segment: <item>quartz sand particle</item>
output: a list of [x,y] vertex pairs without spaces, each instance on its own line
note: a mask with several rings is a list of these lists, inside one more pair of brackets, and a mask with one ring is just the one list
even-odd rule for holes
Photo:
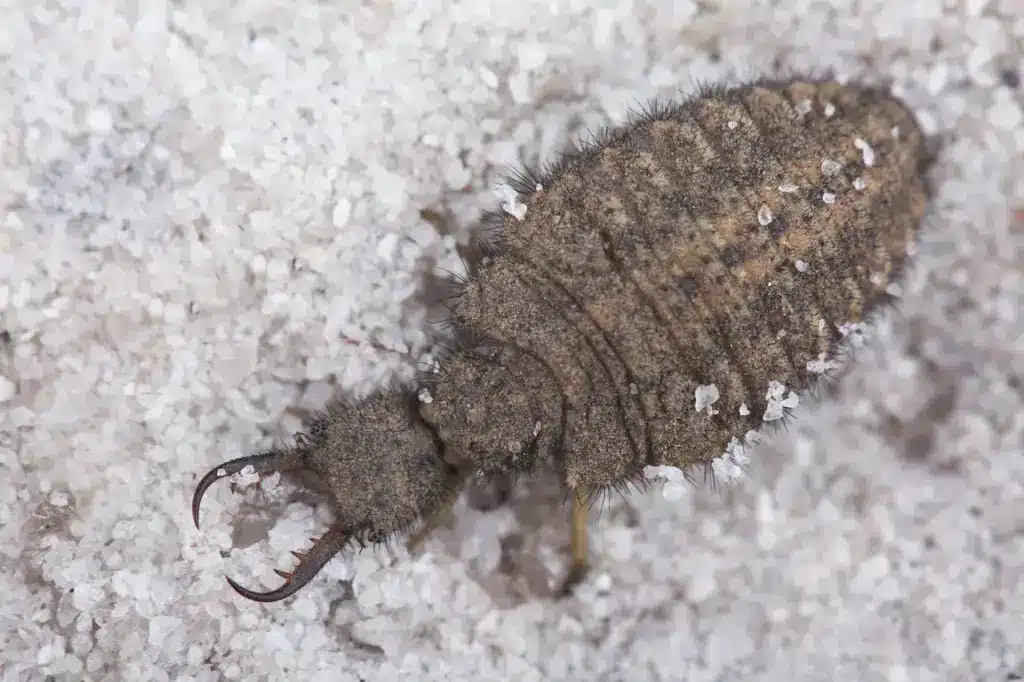
[[[74,14],[49,1],[9,5],[0,41],[7,84],[3,138],[19,150],[4,162],[6,201],[0,231],[0,373],[19,387],[0,415],[0,539],[8,562],[0,604],[1,670],[17,679],[302,679],[429,680],[630,678],[711,680],[758,674],[765,681],[835,679],[1008,679],[1021,675],[1014,568],[1024,560],[1012,534],[1022,485],[1020,363],[1011,341],[1022,333],[1019,260],[1006,210],[1024,204],[1014,180],[1024,176],[1018,140],[985,117],[1011,120],[998,66],[1017,33],[998,2],[890,4],[882,14],[846,0],[780,15],[757,4],[659,2],[570,7],[543,2],[441,6],[398,1],[368,4],[357,20],[326,4],[179,6],[167,17],[159,4],[86,3]],[[286,409],[302,399],[305,383],[333,375],[345,393],[363,395],[405,371],[399,359],[336,342],[339,335],[403,340],[423,354],[426,313],[414,305],[422,263],[460,271],[453,245],[417,218],[423,207],[446,205],[463,227],[494,205],[490,189],[506,163],[550,158],[567,135],[602,125],[631,102],[748,72],[750,63],[826,64],[843,74],[863,73],[862,55],[871,55],[928,122],[956,138],[935,184],[943,213],[916,254],[897,320],[881,331],[885,343],[862,348],[839,401],[828,401],[756,450],[744,484],[721,498],[684,487],[678,501],[633,495],[635,526],[617,500],[591,527],[599,545],[618,532],[631,536],[629,561],[608,561],[578,600],[542,605],[478,574],[440,541],[416,560],[368,551],[338,560],[272,620],[223,587],[223,570],[273,587],[298,524],[316,534],[329,520],[281,497],[272,513],[230,531],[242,507],[269,502],[256,488],[219,489],[204,506],[204,532],[196,533],[182,508],[200,468],[220,454],[271,446],[290,435]],[[565,541],[556,522],[536,528],[524,512],[498,525],[504,545],[556,556]],[[908,466],[880,423],[934,426],[931,458]],[[495,515],[458,507],[453,538],[494,537]],[[956,387],[953,411],[944,421],[919,406],[941,386],[923,367],[934,367]],[[257,255],[297,266],[284,280],[253,279],[248,265]],[[246,379],[220,362],[254,340],[259,360]],[[473,189],[444,196],[446,168],[462,157]],[[524,73],[515,56],[524,40],[545,46],[545,63]],[[965,77],[932,94],[929,73],[937,60]],[[400,236],[394,260],[381,261],[375,246],[385,232]],[[481,567],[502,556],[499,544],[477,543]],[[271,221],[248,222],[253,209],[268,211]],[[497,75],[496,90],[479,76],[483,67]],[[234,152],[227,162],[216,155],[224,139]],[[331,207],[350,201],[333,227]],[[162,318],[167,303],[175,306],[174,325]],[[927,603],[892,596],[927,593]],[[768,37],[749,49],[746,35]]]

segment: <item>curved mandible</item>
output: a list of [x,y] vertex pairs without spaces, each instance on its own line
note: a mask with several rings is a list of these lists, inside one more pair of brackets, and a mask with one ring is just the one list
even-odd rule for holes
[[192,513],[195,526],[199,527],[199,511],[202,498],[206,491],[215,481],[239,472],[247,466],[252,465],[258,474],[296,470],[304,467],[304,460],[300,451],[293,450],[284,453],[276,451],[238,458],[221,464],[210,470],[198,483],[192,499]]
[[274,569],[276,573],[284,578],[286,582],[276,589],[266,592],[256,592],[243,587],[229,577],[225,578],[230,586],[243,597],[262,603],[279,601],[293,595],[308,583],[347,543],[352,536],[352,532],[339,524],[335,524],[320,538],[314,541],[313,547],[306,552],[291,552],[300,559],[299,565],[290,573]]

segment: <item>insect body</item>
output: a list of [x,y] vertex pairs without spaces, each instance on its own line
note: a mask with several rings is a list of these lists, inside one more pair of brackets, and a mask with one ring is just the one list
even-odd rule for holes
[[490,256],[462,288],[452,322],[461,339],[432,379],[410,391],[383,392],[357,405],[335,405],[313,421],[297,447],[234,460],[217,467],[199,482],[192,505],[197,523],[199,502],[210,483],[252,464],[258,472],[304,469],[315,471],[331,491],[335,521],[278,589],[259,594],[231,583],[244,596],[266,602],[295,594],[331,557],[355,539],[377,543],[444,509],[467,479],[529,469],[542,460],[552,464],[566,487],[574,491],[571,586],[586,569],[585,496],[640,480],[646,466],[672,466],[687,471],[728,457],[745,434],[782,415],[786,391],[811,389],[841,348],[844,334],[887,301],[925,210],[925,142],[910,110],[882,89],[809,81],[763,81],[733,89],[712,89],[684,103],[655,107],[630,125],[604,134],[596,143],[566,157],[539,177],[523,176]]

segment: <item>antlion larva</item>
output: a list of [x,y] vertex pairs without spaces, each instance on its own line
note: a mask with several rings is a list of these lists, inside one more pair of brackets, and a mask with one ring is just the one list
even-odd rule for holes
[[335,521],[278,588],[261,594],[228,581],[242,595],[263,602],[291,596],[352,540],[379,542],[441,512],[468,479],[527,470],[542,460],[552,465],[573,496],[572,565],[566,587],[583,578],[587,562],[585,501],[592,493],[641,481],[646,467],[704,468],[717,476],[737,473],[745,435],[776,419],[828,371],[849,330],[887,302],[925,210],[926,145],[913,114],[883,89],[816,80],[762,81],[740,87],[707,89],[684,103],[652,106],[625,126],[608,132],[538,175],[520,173],[482,265],[462,286],[451,321],[458,339],[436,372],[409,389],[384,391],[356,404],[335,403],[313,420],[295,446],[222,463],[200,480],[192,502],[196,524],[201,498],[213,481],[252,465],[258,473],[304,469],[314,471],[330,489]]

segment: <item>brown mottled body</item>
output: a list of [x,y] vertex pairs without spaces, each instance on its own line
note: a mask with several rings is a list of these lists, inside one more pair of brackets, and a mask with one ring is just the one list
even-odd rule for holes
[[[438,427],[442,439],[478,467],[499,468],[515,444],[529,444],[538,425],[537,447],[560,465],[567,486],[604,487],[637,477],[645,465],[670,465],[685,469],[721,456],[731,439],[761,425],[770,380],[804,391],[819,377],[807,365],[836,351],[842,325],[863,320],[865,312],[887,300],[886,288],[900,267],[923,214],[922,136],[909,110],[882,90],[798,82],[728,90],[654,115],[572,160],[524,197],[526,217],[504,216],[503,250],[466,285],[456,315],[457,323],[517,349],[507,373],[518,377],[500,389],[478,381],[477,360],[470,355],[453,356],[424,416]],[[695,411],[695,388],[714,383],[721,393],[713,416]],[[867,166],[858,139],[867,143],[875,165]],[[822,165],[831,160],[842,169],[827,176]],[[523,395],[527,380],[543,395]]]
[[[259,594],[231,583],[243,596],[270,602],[293,594],[354,537],[377,542],[443,510],[467,479],[529,469],[539,461],[553,461],[565,485],[579,494],[640,479],[645,465],[706,466],[765,421],[770,381],[797,391],[809,389],[840,345],[846,327],[889,299],[887,288],[897,275],[924,213],[925,142],[911,112],[883,90],[825,82],[763,82],[738,88],[713,90],[680,105],[658,109],[561,162],[538,181],[517,186],[527,209],[524,217],[505,216],[500,245],[463,287],[453,322],[461,343],[421,388],[380,393],[359,404],[336,406],[317,419],[295,448],[232,460],[210,471],[198,484],[192,503],[196,523],[203,493],[214,481],[252,465],[257,472],[300,469],[315,471],[330,491],[337,520],[278,589]],[[571,584],[586,572],[585,509],[577,496],[573,509]],[[711,411],[696,409],[697,387],[714,385],[720,394]]]

